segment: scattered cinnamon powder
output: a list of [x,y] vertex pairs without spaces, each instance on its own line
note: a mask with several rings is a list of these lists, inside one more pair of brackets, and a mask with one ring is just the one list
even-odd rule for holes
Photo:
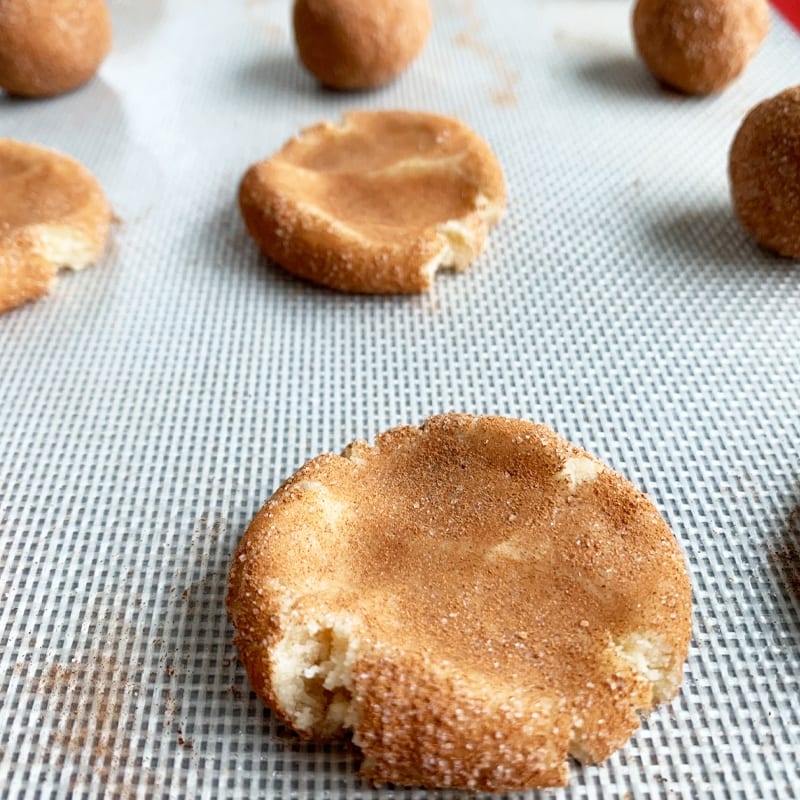
[[492,89],[490,95],[493,105],[500,107],[509,107],[518,105],[518,98],[516,90],[521,78],[520,73],[511,67],[508,62],[502,54],[482,39],[481,35],[485,27],[485,22],[477,13],[475,0],[462,0],[460,8],[465,24],[464,30],[457,34],[454,41],[458,45],[472,51],[483,61],[490,65],[494,70],[499,84]]
[[137,702],[138,687],[129,680],[129,665],[121,664],[114,655],[91,654],[78,661],[65,664],[53,663],[32,681],[32,691],[47,697],[47,707],[55,709],[71,709],[71,713],[62,716],[58,727],[49,734],[48,746],[56,750],[60,764],[68,758],[78,761],[88,752],[92,759],[92,771],[107,783],[119,784],[122,771],[128,759],[132,739],[120,722],[132,712],[132,705]]

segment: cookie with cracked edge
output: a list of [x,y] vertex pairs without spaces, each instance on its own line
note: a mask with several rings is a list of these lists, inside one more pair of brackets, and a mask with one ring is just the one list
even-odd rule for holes
[[0,139],[0,299],[0,313],[40,297],[49,291],[60,269],[80,270],[96,262],[106,246],[111,218],[110,207],[98,182],[88,170],[74,159],[51,149],[9,139]]
[[430,288],[438,268],[465,271],[484,248],[489,228],[499,220],[505,208],[506,196],[503,172],[489,145],[460,121],[432,114],[402,111],[348,113],[339,127],[326,122],[304,130],[271,158],[253,165],[244,176],[239,189],[239,204],[246,227],[263,252],[287,271],[309,281],[346,292],[369,293],[417,293]]
[[685,561],[675,537],[651,501],[617,473],[544,426],[508,418],[447,414],[428,419],[421,427],[400,427],[378,436],[373,445],[357,440],[340,455],[324,454],[309,461],[280,487],[248,527],[232,562],[227,603],[241,657],[256,693],[297,733],[320,741],[349,734],[363,755],[361,775],[377,782],[498,792],[566,784],[568,756],[586,763],[600,762],[627,742],[643,713],[677,694],[691,634],[691,594]]

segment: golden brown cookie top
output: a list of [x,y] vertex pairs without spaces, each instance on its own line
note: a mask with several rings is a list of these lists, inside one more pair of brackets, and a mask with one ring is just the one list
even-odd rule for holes
[[[403,427],[379,436],[374,445],[356,441],[342,456],[323,455],[309,462],[281,488],[255,518],[240,545],[232,567],[229,607],[238,632],[238,644],[255,687],[297,730],[328,736],[340,725],[351,728],[366,757],[365,770],[378,780],[500,790],[564,782],[567,754],[589,761],[601,760],[623,744],[638,725],[637,714],[677,692],[690,636],[690,590],[684,559],[671,531],[648,499],[623,478],[543,426],[517,420],[450,414],[430,419],[421,428]],[[328,679],[331,696],[315,705],[292,692],[286,666],[301,629],[310,622],[330,632],[333,656],[338,636],[353,663],[350,680]],[[492,781],[478,766],[500,739],[510,743],[509,759],[495,753],[502,778]],[[412,752],[423,738],[438,758],[438,766],[398,755],[397,747]],[[340,677],[339,664],[319,669]],[[330,705],[338,687],[347,692]],[[307,675],[314,674],[315,662],[304,666]]]
[[0,230],[16,229],[39,224],[60,224],[85,207],[91,200],[97,189],[96,181],[83,166],[73,159],[45,148],[8,139],[0,139],[0,184],[3,190],[0,194]]
[[247,227],[266,254],[293,273],[339,290],[367,292],[414,292],[428,288],[438,267],[465,269],[483,248],[488,227],[498,220],[506,204],[503,172],[487,144],[458,120],[417,112],[387,111],[349,113],[340,127],[324,123],[305,130],[272,157],[249,168],[240,188],[240,204]]

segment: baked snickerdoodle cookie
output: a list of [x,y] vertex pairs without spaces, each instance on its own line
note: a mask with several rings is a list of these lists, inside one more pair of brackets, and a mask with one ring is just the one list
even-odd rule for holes
[[448,414],[429,419],[422,427],[401,427],[380,435],[373,444],[356,441],[340,456],[326,453],[310,461],[280,487],[251,523],[233,559],[227,605],[237,631],[236,642],[254,690],[299,734],[321,740],[349,733],[363,755],[362,774],[377,782],[504,792],[566,783],[568,755],[585,762],[599,762],[621,747],[639,725],[639,714],[677,694],[689,643],[691,600],[686,564],[674,536],[649,499],[608,467],[543,426],[513,419]]
[[87,82],[95,73],[110,50],[112,34],[110,14],[103,0],[0,0],[0,88],[18,96],[43,97],[68,92]]
[[292,274],[341,291],[369,293],[412,293],[429,289],[439,267],[464,271],[483,250],[489,227],[499,219],[505,207],[505,187],[502,169],[490,148],[479,136],[457,120],[426,113],[399,111],[349,113],[340,127],[325,123],[304,130],[272,157],[254,165],[246,172],[239,189],[239,204],[247,228],[264,253]]
[[0,313],[46,294],[60,268],[79,270],[95,262],[101,255],[107,240],[111,214],[108,203],[96,179],[76,160],[47,148],[7,139],[0,139],[0,276]]
[[800,86],[794,86],[761,103],[751,110],[742,122],[731,147],[729,158],[729,172],[731,191],[735,211],[742,225],[761,245],[785,256],[800,259]]

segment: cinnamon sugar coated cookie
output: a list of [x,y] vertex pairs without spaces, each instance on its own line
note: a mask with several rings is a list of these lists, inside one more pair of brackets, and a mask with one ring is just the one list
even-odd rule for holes
[[254,689],[279,717],[303,736],[322,740],[349,734],[363,755],[361,775],[378,782],[499,792],[566,784],[568,755],[588,763],[601,761],[626,743],[639,724],[639,714],[677,694],[690,638],[691,597],[686,565],[676,539],[649,499],[618,474],[542,425],[505,418],[448,414],[429,419],[420,427],[401,427],[378,436],[374,445],[357,440],[340,456],[325,453],[308,462],[278,490],[252,521],[232,561],[227,606],[237,632],[236,643]]
[[706,94],[719,91],[740,75],[762,43],[769,29],[770,20],[767,0],[638,0],[634,9],[633,22],[634,37],[639,54],[650,71],[663,83],[689,94]]
[[731,191],[735,211],[743,227],[763,246],[785,256],[800,259],[800,86],[795,86],[757,105],[744,119],[733,142],[729,157],[729,172]]
[[18,96],[41,97],[55,95],[70,91],[87,82],[95,73],[110,50],[112,36],[110,15],[103,0],[0,0],[0,88]]
[[393,111],[348,113],[341,127],[323,123],[303,131],[274,156],[249,168],[238,191],[240,207],[247,228],[264,253],[294,275],[343,291],[371,293],[412,293],[429,289],[439,267],[465,271],[483,249],[489,227],[499,219],[505,207],[505,186],[501,167],[488,145],[459,121],[431,114]]
[[341,89],[363,89],[377,87],[390,81],[403,71],[420,53],[430,32],[432,18],[428,0],[296,0],[293,13],[294,34],[299,57],[306,68],[325,85]]
[[110,209],[102,190],[93,176],[74,159],[47,148],[0,138],[0,280],[0,313],[48,293],[59,268],[81,269],[95,262],[101,255],[106,243],[110,221]]

